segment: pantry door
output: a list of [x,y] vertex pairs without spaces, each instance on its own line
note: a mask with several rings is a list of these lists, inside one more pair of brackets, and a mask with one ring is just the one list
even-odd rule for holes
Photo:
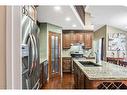
[[48,48],[49,52],[49,67],[48,65],[49,69],[49,79],[52,79],[57,76],[60,76],[61,66],[61,34],[52,32],[49,32],[49,50]]

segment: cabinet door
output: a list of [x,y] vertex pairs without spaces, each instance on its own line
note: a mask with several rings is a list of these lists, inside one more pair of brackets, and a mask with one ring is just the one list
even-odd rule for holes
[[84,74],[80,69],[80,89],[84,89],[85,87],[84,83],[85,85],[85,83],[84,79],[85,81]]
[[84,44],[86,49],[88,49],[92,48],[92,43],[93,37],[93,33],[84,33]]
[[75,88],[78,88],[78,67],[77,67],[75,62],[73,62],[74,72],[74,84]]
[[84,43],[84,37],[83,33],[71,33],[71,43],[75,44],[76,43]]
[[76,33],[71,33],[71,43],[73,44],[77,43],[77,38]]
[[70,33],[63,33],[63,40],[62,38],[63,42],[63,48],[70,48],[71,41],[71,37]]
[[63,67],[63,72],[71,72],[71,58],[63,58],[63,63],[62,61],[63,65],[62,64]]
[[84,74],[81,69],[77,66],[75,62],[74,63],[73,67],[74,65],[74,84],[76,89],[84,89],[85,87],[84,83],[86,82],[84,82],[85,78],[84,80]]
[[77,40],[77,43],[84,43],[84,37],[83,33],[76,33],[77,38],[76,36]]
[[80,81],[81,77],[80,74],[80,70],[78,66],[77,70],[78,74],[78,81],[77,84],[79,90],[80,88]]

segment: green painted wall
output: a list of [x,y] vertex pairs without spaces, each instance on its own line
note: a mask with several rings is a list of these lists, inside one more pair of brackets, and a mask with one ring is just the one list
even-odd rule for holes
[[40,62],[43,62],[46,58],[47,60],[47,24],[46,23],[42,23],[41,25],[40,23],[40,32],[39,36],[40,46]]
[[49,32],[62,33],[62,28],[58,26],[51,24],[48,23],[47,26],[47,31]]
[[50,32],[61,33],[62,35],[62,28],[58,26],[52,24],[46,23],[40,23],[40,27],[39,25],[40,31],[39,39],[40,41],[40,63],[42,63],[46,58],[48,61],[48,33]]

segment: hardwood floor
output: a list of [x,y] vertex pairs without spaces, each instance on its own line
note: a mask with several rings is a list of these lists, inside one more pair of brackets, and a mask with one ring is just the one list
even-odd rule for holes
[[56,77],[50,80],[43,88],[44,89],[74,89],[74,75],[69,73],[64,73],[63,76],[63,78],[59,77]]

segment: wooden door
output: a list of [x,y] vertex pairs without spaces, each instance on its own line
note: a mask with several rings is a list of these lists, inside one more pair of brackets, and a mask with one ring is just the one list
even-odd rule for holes
[[61,69],[61,34],[57,33],[51,32],[49,34],[49,50],[48,48],[49,52],[49,65],[48,63],[49,70],[48,68],[49,74],[49,79],[53,78],[60,75]]

